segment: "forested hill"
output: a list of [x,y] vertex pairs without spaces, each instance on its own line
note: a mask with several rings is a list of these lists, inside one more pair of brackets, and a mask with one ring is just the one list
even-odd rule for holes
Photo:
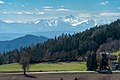
[[38,37],[40,36],[36,36],[28,34],[29,35],[22,36],[24,37],[19,37],[11,40],[5,41],[0,41],[0,53],[5,52],[16,49],[19,49],[21,47],[26,47],[32,45],[32,44],[43,43],[43,42],[48,40],[48,38],[42,36]]
[[34,46],[32,46],[28,48],[24,48],[19,51],[17,50],[12,51],[2,55],[0,59],[4,59],[0,62],[6,63],[19,61],[20,55],[23,52],[29,53],[30,57],[30,61],[34,61],[49,60],[66,60],[77,59],[81,56],[85,56],[85,54],[89,51],[95,51],[95,52],[99,49],[100,45],[101,45],[110,39],[115,40],[119,40],[120,38],[120,19],[116,20],[116,21],[109,24],[98,26],[93,27],[95,28],[91,28],[82,32],[73,35],[69,35],[63,34],[61,36],[57,37],[53,38],[55,39],[50,39],[45,42],[42,44],[38,44]]

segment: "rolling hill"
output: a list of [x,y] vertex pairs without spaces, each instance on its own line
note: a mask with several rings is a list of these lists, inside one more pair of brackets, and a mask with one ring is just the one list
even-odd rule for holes
[[19,49],[21,47],[25,47],[29,46],[33,44],[41,43],[47,40],[48,38],[41,36],[40,37],[32,35],[25,35],[27,36],[20,37],[12,40],[6,41],[0,41],[0,52],[4,52],[9,51],[15,49]]

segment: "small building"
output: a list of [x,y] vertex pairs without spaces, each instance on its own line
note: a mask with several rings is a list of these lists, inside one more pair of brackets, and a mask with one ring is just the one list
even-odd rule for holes
[[118,62],[112,61],[111,62],[111,70],[116,71],[114,70],[119,70],[119,66]]
[[106,54],[108,59],[108,63],[111,70],[118,70],[119,66],[118,62],[117,61],[118,56],[117,58],[117,56],[112,54],[113,53],[104,52],[100,52],[99,55],[99,61],[102,57],[102,54]]

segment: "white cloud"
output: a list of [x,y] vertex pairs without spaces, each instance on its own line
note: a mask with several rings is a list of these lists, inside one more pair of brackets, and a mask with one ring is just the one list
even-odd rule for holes
[[15,23],[13,22],[21,23],[21,21],[17,21],[9,20],[5,20],[5,22],[10,23]]
[[106,17],[115,17],[120,16],[120,13],[114,12],[103,12],[105,13],[100,13],[99,16]]
[[20,5],[23,7],[25,7],[25,5]]
[[4,4],[6,2],[4,2],[0,0],[0,4]]
[[3,12],[3,14],[10,14],[7,12]]
[[53,11],[53,7],[51,6],[43,6],[43,8],[42,6],[43,10],[48,11]]
[[23,12],[1,12],[4,14],[13,14],[20,15],[25,14],[29,15],[36,14],[41,14],[42,15],[46,13],[44,12],[39,11],[37,12],[33,12],[25,11]]
[[24,14],[21,12],[1,12],[4,14]]
[[46,9],[50,9],[54,7],[50,6],[44,6],[41,8]]
[[56,9],[56,11],[72,11],[70,9],[62,8],[58,8],[60,9]]
[[9,12],[9,14],[16,14],[20,15],[24,13],[22,12]]
[[10,14],[21,15],[28,14],[26,15],[38,14],[42,14],[40,15],[44,14],[45,14],[45,13],[41,11],[35,12],[23,11],[24,12],[17,11],[19,12],[7,12],[5,11],[1,13],[6,14]]
[[20,14],[19,15],[24,13],[20,12],[16,12],[16,14]]
[[109,3],[109,1],[105,1],[100,3],[102,5],[108,5]]
[[54,11],[51,9],[43,9],[46,11]]
[[47,8],[45,9],[43,10],[46,11],[56,11],[54,12],[59,11],[67,11],[65,12],[70,11],[74,11],[66,8],[61,8],[53,9]]
[[44,12],[40,12],[40,11],[35,14],[44,14]]
[[63,7],[65,6],[60,5],[62,6],[57,6],[59,7],[55,8],[51,6],[44,6],[42,7],[44,11],[72,11],[72,10],[65,8]]
[[33,14],[33,12],[31,12],[25,11],[24,14]]

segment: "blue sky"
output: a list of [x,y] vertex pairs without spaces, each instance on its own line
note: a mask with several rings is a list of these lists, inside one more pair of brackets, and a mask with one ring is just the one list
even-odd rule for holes
[[82,19],[92,19],[109,18],[120,18],[120,0],[0,0],[0,20],[11,22],[14,21],[23,22],[32,21],[43,18],[53,18],[66,16],[71,15],[75,15],[73,16],[78,17]]

